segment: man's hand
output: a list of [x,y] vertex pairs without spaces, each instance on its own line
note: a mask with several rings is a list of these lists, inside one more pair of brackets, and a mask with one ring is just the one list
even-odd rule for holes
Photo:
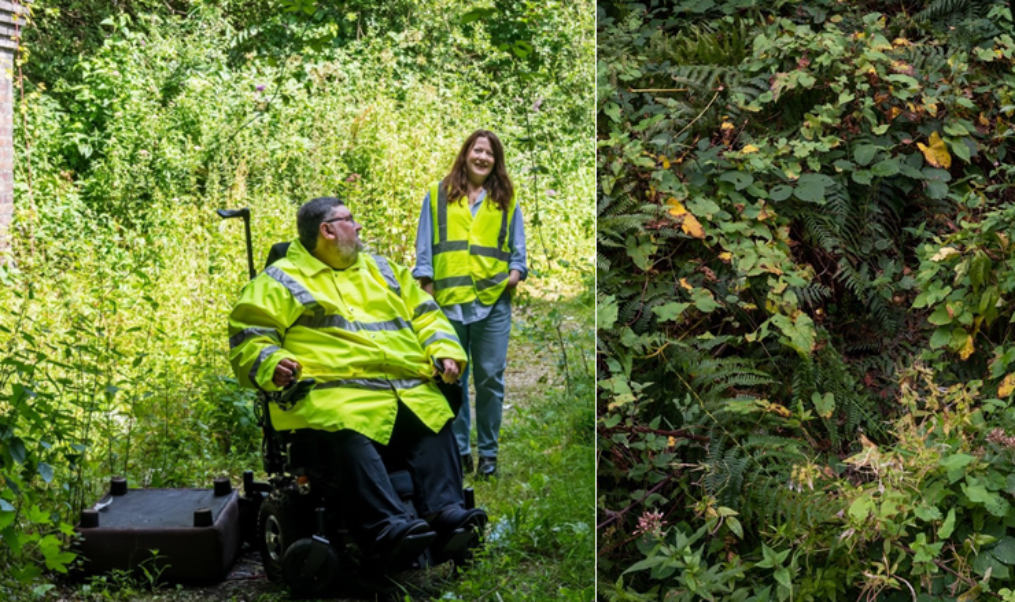
[[508,281],[506,286],[507,290],[514,290],[520,282],[521,276],[521,272],[518,270],[511,270],[509,276]]
[[279,361],[274,371],[273,378],[273,383],[278,387],[283,388],[296,380],[296,375],[301,369],[300,363],[287,358]]
[[[452,384],[458,381],[460,374],[460,370],[456,361],[451,359],[444,358],[438,360],[443,365],[443,372],[441,375],[442,380],[446,383]],[[438,373],[435,367],[435,375]]]

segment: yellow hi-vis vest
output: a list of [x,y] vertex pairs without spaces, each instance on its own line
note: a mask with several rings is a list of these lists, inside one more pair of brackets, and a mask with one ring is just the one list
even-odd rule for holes
[[497,301],[507,286],[510,254],[508,236],[517,203],[513,197],[506,211],[500,211],[492,200],[484,200],[474,218],[466,198],[459,202],[448,202],[446,187],[438,181],[430,185],[430,202],[434,227],[433,250],[434,286],[435,298],[441,306],[467,303],[477,298],[485,305],[492,305]]
[[333,270],[294,241],[286,255],[247,284],[229,318],[230,361],[240,384],[268,391],[279,390],[271,381],[278,362],[285,358],[296,360],[302,367],[300,378],[315,378],[317,387],[287,412],[271,404],[270,417],[276,431],[307,428],[329,431],[352,429],[380,443],[388,444],[397,413],[399,399],[435,433],[454,415],[433,379],[433,359],[446,358],[465,363],[466,357],[453,328],[438,305],[414,281],[408,269],[362,252],[355,263],[345,270]]

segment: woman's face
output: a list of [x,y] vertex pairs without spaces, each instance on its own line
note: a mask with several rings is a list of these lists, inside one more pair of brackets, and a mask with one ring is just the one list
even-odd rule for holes
[[475,140],[467,155],[466,166],[470,181],[477,183],[483,183],[492,171],[495,165],[495,161],[492,147],[488,139],[484,137],[480,137]]

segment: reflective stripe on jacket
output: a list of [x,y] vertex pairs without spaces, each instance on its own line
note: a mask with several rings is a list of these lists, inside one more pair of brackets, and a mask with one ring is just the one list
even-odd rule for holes
[[484,305],[491,305],[497,301],[506,288],[509,274],[510,250],[508,244],[508,235],[515,209],[515,199],[511,200],[507,211],[500,211],[492,199],[485,200],[474,217],[466,199],[449,203],[446,187],[438,180],[430,185],[430,196],[434,228],[433,249],[434,289],[436,301],[442,306],[466,303],[478,298]]
[[400,399],[435,433],[454,415],[433,380],[433,358],[448,358],[464,363],[467,359],[451,325],[435,302],[413,280],[410,271],[379,256],[360,253],[356,263],[344,270],[333,270],[294,241],[286,255],[247,284],[229,318],[230,361],[240,383],[267,391],[279,390],[271,381],[277,364],[284,358],[295,359],[302,367],[300,378],[314,378],[318,384],[311,394],[285,413],[272,404],[271,422],[278,431],[307,428],[331,431],[351,429],[385,445],[389,440]]

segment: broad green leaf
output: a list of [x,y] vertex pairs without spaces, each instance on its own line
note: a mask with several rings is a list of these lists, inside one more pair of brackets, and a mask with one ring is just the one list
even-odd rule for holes
[[813,322],[807,314],[799,313],[795,321],[784,315],[780,314],[773,315],[769,321],[780,329],[787,338],[788,345],[804,356],[809,356],[813,350],[816,334]]
[[900,171],[900,166],[898,160],[894,159],[887,159],[889,160],[880,161],[874,164],[871,168],[871,173],[878,177],[889,177],[897,175]]
[[616,123],[620,123],[621,119],[620,112],[620,108],[617,104],[612,102],[608,102],[603,108],[603,110],[610,119]]
[[673,302],[660,306],[656,306],[651,309],[657,315],[661,321],[674,321],[681,317],[682,313],[692,304],[688,303],[680,303]]
[[822,395],[816,392],[812,394],[811,399],[819,416],[826,419],[831,417],[835,409],[834,394],[829,392]]
[[775,185],[769,192],[769,195],[772,201],[783,201],[791,197],[793,193],[793,187],[785,184]]
[[46,483],[52,482],[54,471],[52,466],[46,463],[39,463],[38,468],[38,473]]
[[914,509],[914,514],[923,521],[930,522],[941,520],[943,517],[940,510],[935,506],[925,504],[921,504]]
[[864,521],[875,508],[875,504],[871,497],[867,494],[863,494],[854,500],[849,506],[848,513],[852,518],[858,521]]
[[41,568],[33,563],[31,563],[24,566],[13,566],[11,573],[19,582],[26,584],[35,581],[43,572]]
[[725,523],[729,528],[738,538],[742,539],[744,538],[744,534],[742,525],[739,520],[735,517],[729,517],[725,519]]
[[995,558],[1006,565],[1015,565],[1015,538],[1010,536],[1006,536],[997,543],[990,551]]
[[9,444],[9,451],[13,460],[20,465],[23,465],[25,461],[27,453],[24,443],[20,438],[14,437]]
[[825,194],[826,186],[832,183],[832,179],[821,174],[812,174],[808,173],[801,176],[797,182],[797,186],[793,194],[799,199],[803,201],[817,203],[821,204],[825,202]]
[[723,173],[718,179],[721,181],[733,183],[737,191],[743,190],[749,186],[754,182],[753,176],[746,172],[734,170]]
[[616,321],[618,314],[618,308],[613,295],[608,295],[597,300],[596,307],[596,327],[599,329],[608,329],[612,328]]
[[714,296],[708,289],[700,288],[695,288],[691,293],[692,300],[698,310],[704,313],[710,313],[721,306],[714,300]]
[[873,181],[874,175],[871,170],[857,170],[850,175],[853,181],[859,184],[866,185],[870,185]]
[[975,289],[979,289],[987,280],[990,274],[992,265],[991,261],[987,255],[981,251],[978,251],[972,260],[968,273],[971,283]]
[[783,567],[778,569],[774,573],[774,578],[779,584],[787,589],[792,589],[792,584],[790,571],[787,567]]
[[969,163],[971,159],[971,152],[964,139],[958,138],[948,138],[947,140],[950,147],[955,156],[967,163]]
[[945,520],[937,531],[937,537],[943,540],[948,539],[951,535],[955,527],[956,517],[955,509],[951,508]]
[[872,144],[862,144],[854,147],[854,159],[856,163],[862,166],[868,166],[874,158],[879,150],[878,147]]
[[953,320],[953,317],[949,315],[946,305],[942,304],[928,317],[928,321],[932,324],[939,326],[950,324]]
[[668,560],[665,556],[658,555],[647,558],[632,565],[624,571],[624,574],[642,570],[651,569]]

